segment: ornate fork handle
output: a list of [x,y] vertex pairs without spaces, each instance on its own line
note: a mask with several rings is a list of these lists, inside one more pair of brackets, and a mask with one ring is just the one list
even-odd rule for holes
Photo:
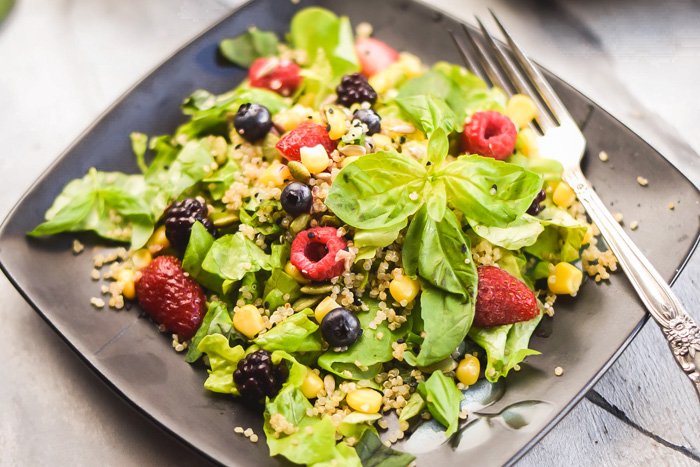
[[691,381],[700,397],[700,375],[696,355],[700,357],[700,328],[688,314],[680,301],[668,285],[616,221],[583,174],[578,166],[565,171],[563,179],[572,187],[591,218],[600,230],[608,245],[615,255],[642,301],[664,333],[676,361]]

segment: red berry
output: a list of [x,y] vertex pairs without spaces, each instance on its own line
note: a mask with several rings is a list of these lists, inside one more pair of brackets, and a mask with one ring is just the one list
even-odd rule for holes
[[269,89],[284,96],[289,96],[298,88],[301,82],[300,67],[295,63],[288,59],[280,59],[275,56],[270,58],[259,58],[254,61],[249,69],[248,76],[251,86]]
[[385,43],[377,39],[371,38],[358,38],[355,44],[355,49],[358,56],[363,74],[369,77],[386,68],[390,65],[398,60],[399,56],[397,51]]
[[340,275],[344,270],[344,261],[336,259],[337,253],[347,247],[346,241],[337,235],[337,229],[332,227],[316,227],[298,233],[292,242],[290,262],[307,278],[316,281],[324,281]]
[[172,256],[159,256],[141,271],[141,276],[136,283],[135,288],[138,301],[141,307],[156,323],[164,325],[168,331],[176,333],[181,340],[188,340],[194,335],[201,323],[205,312],[205,304],[206,298],[200,286],[191,278],[185,275],[177,258]]
[[517,134],[516,128],[512,121],[501,113],[494,111],[484,111],[474,113],[466,123],[462,135],[462,139],[464,150],[470,153],[494,158],[498,160],[504,160],[513,153],[515,146]]
[[336,143],[330,137],[325,127],[321,125],[311,122],[305,122],[293,130],[283,136],[275,146],[287,160],[300,161],[300,149],[303,147],[313,147],[320,144],[324,147],[329,154],[336,148]]
[[478,270],[478,291],[473,325],[479,327],[488,327],[515,323],[530,320],[538,316],[539,310],[534,293],[523,283],[505,271],[495,266],[480,266]]

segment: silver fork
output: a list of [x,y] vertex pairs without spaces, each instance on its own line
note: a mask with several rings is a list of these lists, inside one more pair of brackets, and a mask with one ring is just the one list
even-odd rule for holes
[[566,108],[537,67],[530,61],[493,12],[490,13],[508,43],[511,53],[507,53],[492,37],[478,17],[477,22],[483,34],[483,42],[463,24],[469,45],[468,49],[452,31],[449,31],[466,64],[473,72],[511,95],[516,92],[529,95],[537,105],[539,111],[534,128],[540,130],[539,148],[542,156],[558,160],[564,167],[563,178],[573,189],[590,217],[597,226],[644,304],[665,335],[676,361],[689,379],[700,398],[700,375],[696,355],[700,357],[700,328],[685,310],[682,304],[665,281],[615,220],[582,172],[580,162],[585,152],[586,140]]

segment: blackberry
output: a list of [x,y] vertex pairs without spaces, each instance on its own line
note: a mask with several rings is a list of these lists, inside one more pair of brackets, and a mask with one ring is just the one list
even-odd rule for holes
[[215,235],[215,229],[212,223],[207,217],[208,211],[206,205],[197,199],[193,198],[187,198],[172,205],[166,212],[164,216],[165,232],[168,239],[172,246],[180,252],[184,252],[188,243],[192,226],[196,220],[201,222],[212,235]]
[[345,75],[336,89],[337,98],[337,102],[349,108],[354,103],[368,102],[373,105],[377,99],[377,93],[370,85],[365,77],[358,73]]
[[242,397],[250,401],[257,402],[262,402],[266,396],[272,398],[279,392],[283,383],[287,380],[288,374],[288,367],[283,363],[279,365],[273,365],[270,352],[263,350],[259,350],[250,354],[238,362],[237,368],[234,372],[233,377],[235,383]]
[[538,214],[542,209],[542,203],[546,198],[546,194],[544,190],[540,190],[540,191],[536,196],[533,201],[530,207],[528,208],[527,213],[534,216]]

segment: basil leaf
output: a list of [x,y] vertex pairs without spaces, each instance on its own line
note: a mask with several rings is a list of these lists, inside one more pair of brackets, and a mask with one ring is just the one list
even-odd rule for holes
[[446,184],[448,203],[479,224],[490,226],[506,226],[523,215],[542,186],[542,181],[539,176],[518,166],[490,158],[472,155],[473,156],[463,156],[440,169],[436,174]]
[[455,130],[457,126],[456,116],[443,99],[430,95],[417,95],[406,97],[398,97],[394,100],[400,108],[407,119],[428,135],[438,128],[441,128],[448,134]]
[[219,44],[219,50],[224,57],[233,63],[242,67],[249,67],[256,58],[274,56],[277,52],[278,41],[276,35],[272,32],[261,31],[255,28],[251,28],[242,34],[233,38],[223,39]]
[[426,185],[426,170],[420,163],[404,155],[388,152],[380,152],[364,156],[342,169],[333,183],[325,202],[328,207],[343,221],[354,227],[364,229],[374,229],[385,228],[402,223],[423,204]]
[[516,250],[533,245],[545,228],[537,218],[525,214],[520,218],[504,227],[482,225],[468,218],[469,223],[476,234],[493,244],[511,250]]
[[188,363],[193,363],[201,357],[202,352],[199,348],[199,344],[205,336],[217,334],[225,336],[230,341],[230,336],[233,330],[232,320],[228,310],[223,302],[217,301],[213,301],[208,304],[208,310],[199,328],[189,344],[187,353],[185,359]]
[[193,224],[190,236],[185,252],[182,263],[182,268],[186,272],[199,283],[205,287],[211,290],[219,293],[223,292],[222,286],[223,280],[220,276],[204,270],[202,264],[215,240],[214,238],[201,223],[198,221]]
[[446,189],[443,181],[438,179],[431,183],[431,189],[427,201],[426,206],[428,214],[433,221],[439,222],[444,218],[447,207],[447,198]]
[[580,257],[579,253],[583,239],[588,227],[574,218],[566,211],[557,207],[551,206],[544,209],[538,216],[539,222],[546,227],[535,243],[526,247],[525,251],[536,257],[553,263],[574,261]]
[[272,275],[266,282],[263,294],[265,308],[273,311],[287,303],[292,303],[301,296],[300,287],[298,283],[290,276],[280,269],[273,269]]
[[427,156],[429,164],[435,167],[439,167],[445,159],[449,150],[449,142],[447,134],[443,128],[439,127],[433,131],[429,138],[427,152]]
[[475,292],[477,278],[476,270],[470,256],[469,241],[464,235],[454,214],[451,210],[447,210],[442,221],[438,223],[431,219],[427,212],[427,208],[422,208],[414,217],[408,229],[402,251],[402,261],[407,274],[411,276],[419,276],[436,287],[459,296],[465,301]]
[[390,226],[386,228],[375,229],[371,230],[361,229],[356,230],[353,239],[354,246],[359,250],[355,262],[365,259],[370,259],[375,256],[377,249],[385,247],[393,243],[398,237],[401,230],[407,226],[407,220],[395,226]]
[[528,348],[530,338],[542,316],[541,312],[537,317],[529,321],[521,322],[510,325],[497,326],[489,328],[479,328],[473,327],[469,332],[469,337],[486,351],[487,357],[487,366],[483,373],[489,382],[495,382],[499,379],[508,375],[509,371],[524,360],[527,356],[540,354],[540,352]]
[[290,26],[290,41],[295,49],[301,49],[306,52],[309,63],[313,63],[319,53],[324,53],[330,63],[333,78],[338,78],[342,76],[359,70],[359,63],[354,48],[354,39],[351,25],[348,17],[339,17],[327,9],[316,7],[310,7],[302,10],[293,17]]
[[465,338],[474,318],[474,310],[476,299],[476,278],[470,286],[475,292],[464,301],[462,297],[425,284],[422,286],[420,310],[425,336],[416,359],[416,365],[423,367],[433,364],[450,356]]
[[415,460],[415,456],[407,453],[397,451],[383,444],[378,435],[371,430],[367,430],[364,434],[355,448],[363,467],[406,467]]
[[261,269],[270,270],[269,257],[253,242],[246,238],[241,232],[231,235],[226,235],[218,239],[213,243],[202,264],[202,269],[229,281],[240,281],[248,272],[255,272]]
[[268,351],[283,350],[290,353],[303,352],[317,352],[322,350],[322,343],[320,335],[317,331],[319,326],[310,320],[304,312],[300,312],[294,314],[275,326],[271,329],[255,339],[254,342],[261,348]]
[[237,395],[240,394],[233,380],[233,372],[236,370],[238,362],[244,357],[245,351],[242,346],[238,345],[232,348],[229,345],[229,339],[221,334],[213,334],[204,336],[197,347],[200,353],[206,353],[208,358],[210,369],[207,370],[209,375],[204,384],[205,388],[213,392]]
[[409,399],[405,407],[401,411],[399,418],[399,421],[406,421],[420,414],[426,405],[425,401],[421,395],[417,392],[414,392]]
[[461,391],[457,387],[454,379],[446,376],[440,371],[436,371],[425,381],[420,383],[417,389],[426,402],[427,407],[434,418],[446,428],[446,436],[449,437],[458,429],[459,420],[460,404],[463,396]]

